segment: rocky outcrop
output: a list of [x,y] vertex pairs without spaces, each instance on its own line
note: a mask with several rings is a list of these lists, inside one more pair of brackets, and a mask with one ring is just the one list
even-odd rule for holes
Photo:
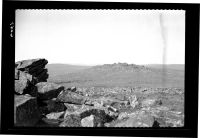
[[30,60],[25,60],[17,62],[16,61],[15,68],[15,103],[14,107],[15,111],[14,118],[15,116],[15,125],[18,126],[34,126],[37,122],[37,121],[41,119],[42,115],[45,115],[51,112],[64,111],[66,108],[63,103],[59,103],[54,100],[52,100],[52,98],[56,98],[59,93],[63,90],[64,90],[64,87],[51,83],[46,82],[48,77],[47,70],[44,66],[49,62],[45,59],[34,59]]
[[[15,111],[14,118],[15,116],[15,126],[59,127],[180,127],[184,126],[184,115],[182,111],[176,111],[175,108],[181,109],[176,104],[182,104],[182,101],[176,100],[185,98],[181,89],[169,88],[157,88],[159,89],[135,87],[137,88],[99,88],[92,87],[90,88],[78,88],[74,86],[73,87],[65,88],[64,86],[53,83],[47,82],[48,75],[45,66],[48,62],[46,59],[34,59],[30,60],[26,60],[15,63],[15,103],[14,107]],[[125,64],[118,64],[126,68],[129,65]],[[171,105],[172,100],[179,103]],[[171,106],[163,106],[167,104]],[[115,65],[118,69],[118,65]]]

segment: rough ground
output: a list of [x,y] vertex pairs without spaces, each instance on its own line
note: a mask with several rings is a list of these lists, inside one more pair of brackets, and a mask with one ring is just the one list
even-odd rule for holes
[[[97,88],[93,87],[91,88],[79,88],[74,92],[83,96],[82,99],[86,99],[85,103],[74,100],[66,101],[65,100],[67,109],[64,113],[60,112],[56,113],[59,115],[63,113],[64,115],[61,117],[54,117],[57,118],[52,121],[58,121],[52,126],[71,127],[97,127],[99,122],[99,127],[184,127],[184,90],[180,89],[172,88],[173,89],[165,88],[159,88],[155,89],[149,88]],[[51,123],[52,119],[45,119],[49,117],[45,117],[38,126],[41,126],[47,124],[52,125]],[[95,121],[95,117],[101,116],[100,110],[103,113],[102,117],[97,121]]]
[[[183,70],[177,70],[171,69],[165,72],[163,78],[163,70],[148,68],[144,66],[138,66],[133,64],[129,65],[124,63],[108,65],[98,66],[91,68],[87,68],[77,69],[79,72],[72,72],[68,74],[63,73],[62,78],[58,75],[47,74],[47,69],[44,68],[47,63],[46,59],[36,59],[32,60],[25,60],[16,64],[15,73],[15,126],[22,126],[49,127],[184,127],[184,79]],[[51,79],[53,75],[56,79]],[[67,80],[71,78],[71,83]],[[46,80],[49,75],[50,79]],[[88,79],[89,81],[84,81]]]

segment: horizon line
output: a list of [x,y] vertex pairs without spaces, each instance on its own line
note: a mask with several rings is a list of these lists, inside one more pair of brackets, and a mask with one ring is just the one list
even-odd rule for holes
[[[101,65],[112,64],[125,63],[127,62],[119,62],[117,63],[112,63],[98,64],[80,64],[76,63],[78,64],[74,63],[47,63],[50,64],[60,64],[67,65],[82,66],[96,66]],[[166,64],[155,63],[141,64],[129,63],[131,64],[127,63],[127,64],[131,65],[129,64],[142,65],[185,65],[185,63],[172,63],[168,64],[164,63]]]

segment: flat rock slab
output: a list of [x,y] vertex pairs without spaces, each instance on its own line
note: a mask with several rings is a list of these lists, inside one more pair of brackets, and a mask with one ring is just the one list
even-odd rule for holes
[[61,93],[60,93],[57,98],[58,101],[66,103],[77,104],[81,105],[84,104],[86,99],[85,98],[85,97],[74,92],[66,91]]
[[29,96],[31,95],[15,95],[14,112],[14,122],[15,126],[34,126],[39,120],[41,116],[40,115],[37,105],[37,99],[34,97]]
[[64,114],[64,111],[60,112],[53,112],[46,115],[46,118],[49,119],[57,119],[61,118]]
[[19,70],[25,71],[29,71],[31,68],[39,66],[42,64],[45,65],[49,62],[45,59],[37,58],[39,59],[35,59],[25,60],[19,61],[15,63],[15,67]]
[[38,90],[38,98],[44,100],[55,98],[57,97],[60,92],[64,90],[64,86],[58,85],[54,83],[44,82],[39,82],[41,83],[37,83],[36,86]]

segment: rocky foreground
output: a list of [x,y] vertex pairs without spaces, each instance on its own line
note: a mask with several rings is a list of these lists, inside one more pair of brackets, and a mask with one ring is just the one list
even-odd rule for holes
[[35,59],[31,60],[26,60],[15,63],[15,107],[15,126],[51,127],[184,127],[184,90],[176,88],[143,88],[139,87],[125,88],[118,87],[108,88],[99,88],[95,87],[85,88],[75,88],[77,87],[65,88],[64,86],[47,82],[48,76],[45,66],[48,62],[46,59]]

